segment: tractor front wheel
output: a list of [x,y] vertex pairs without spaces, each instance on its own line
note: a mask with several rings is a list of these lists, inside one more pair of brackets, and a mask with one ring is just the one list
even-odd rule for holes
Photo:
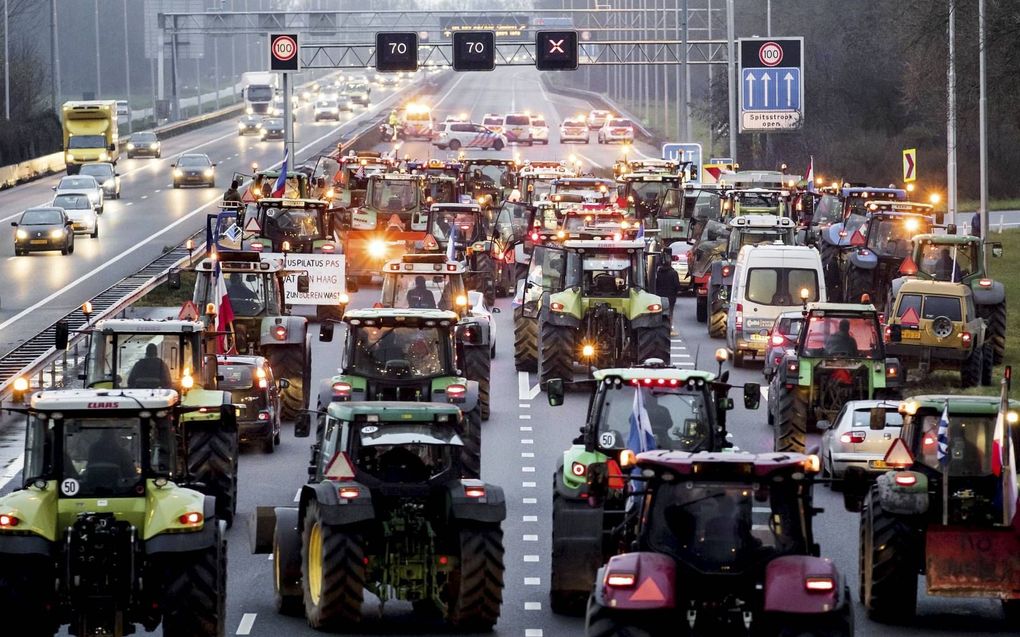
[[862,602],[868,610],[869,619],[887,622],[907,621],[915,617],[918,583],[918,568],[914,557],[917,538],[913,538],[907,525],[896,516],[883,511],[876,486],[872,487],[866,499],[861,520],[862,538],[860,549],[863,553],[861,573],[862,581]]
[[458,530],[460,559],[458,568],[452,573],[446,587],[447,622],[460,632],[490,632],[499,618],[504,584],[504,557],[503,534],[499,523],[483,524],[466,524]]
[[174,553],[164,590],[165,596],[163,604],[164,614],[162,629],[165,637],[224,637],[225,631],[227,576],[227,549],[223,526],[214,518],[203,523],[215,525],[213,545],[205,549],[184,553]]
[[215,497],[217,516],[226,523],[227,527],[231,527],[236,513],[239,440],[236,428],[222,427],[222,421],[210,421],[208,422],[188,422],[185,426],[188,454],[187,458],[190,475],[197,481],[206,485],[204,492]]
[[482,292],[487,306],[491,307],[495,302],[496,293],[495,286],[495,277],[493,260],[489,252],[476,253],[475,260],[476,280],[478,283],[475,288]]
[[276,378],[286,378],[290,385],[280,391],[281,399],[281,419],[292,422],[297,418],[300,410],[307,409],[308,402],[306,398],[304,378],[305,374],[306,354],[305,349],[300,345],[275,346],[264,349],[264,354],[268,359]]
[[968,388],[977,386],[981,384],[984,359],[984,348],[975,346],[969,356],[963,362],[960,369],[961,383],[961,388]]
[[544,383],[553,378],[559,378],[569,381],[573,379],[573,364],[576,334],[573,328],[555,325],[540,317],[539,340],[538,346],[539,352],[539,370],[540,382]]
[[774,451],[782,452],[805,453],[808,418],[808,389],[798,387],[788,388],[780,386],[776,412],[773,419],[775,424],[775,434]]

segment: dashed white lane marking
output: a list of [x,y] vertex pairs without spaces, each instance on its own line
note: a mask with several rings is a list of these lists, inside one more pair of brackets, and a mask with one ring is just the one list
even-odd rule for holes
[[541,578],[537,577],[524,577],[524,585],[529,586],[541,586]]
[[537,486],[535,482],[523,482],[522,485],[523,488],[536,488],[536,485]]
[[522,472],[527,473],[535,473],[536,470],[535,467],[528,466],[524,466],[523,468],[522,466]]
[[543,637],[543,629],[525,629],[525,637]]
[[538,520],[537,516],[529,515],[526,515],[522,516],[522,521],[525,522],[537,522]]
[[529,420],[531,419],[531,415],[529,414],[519,414],[519,419],[524,420]]
[[143,200],[148,198],[148,195],[143,195],[139,198]]
[[692,357],[688,354],[673,354],[671,355],[680,358],[690,358]]
[[532,404],[528,403],[520,403],[519,406],[519,408],[530,408]]
[[525,534],[522,538],[524,542],[537,542],[538,540],[538,535],[530,534]]
[[133,202],[130,201],[125,203],[125,206],[129,206],[133,205]]
[[540,561],[540,555],[523,555],[523,561],[527,563],[536,563]]
[[525,602],[524,607],[525,611],[540,611],[542,607],[541,602]]
[[293,497],[293,502],[299,502],[300,498],[301,491],[300,487],[296,492],[294,498]]
[[532,432],[533,428],[530,426],[522,426],[518,429],[522,432]]
[[14,260],[17,257],[11,256],[6,259],[8,261]]
[[161,192],[161,189],[156,189],[155,188],[154,193],[158,193]]
[[527,445],[531,445],[535,443],[533,439],[521,439],[521,444]]
[[530,498],[523,498],[522,501],[523,504],[537,504],[537,498],[532,498],[528,497]]
[[684,361],[680,361],[676,363],[676,365],[681,366],[689,367],[693,367],[695,366],[694,362]]
[[532,452],[522,452],[521,455],[522,458],[534,458],[535,454]]
[[250,634],[257,615],[256,613],[245,613],[242,617],[235,634],[238,635],[248,635]]

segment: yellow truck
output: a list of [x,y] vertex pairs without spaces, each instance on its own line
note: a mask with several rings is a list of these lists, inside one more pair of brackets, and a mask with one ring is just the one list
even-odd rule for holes
[[89,162],[107,162],[116,163],[119,156],[119,144],[117,110],[116,100],[102,100],[100,101],[74,101],[64,103],[62,107],[63,145],[67,174],[78,174],[81,164]]

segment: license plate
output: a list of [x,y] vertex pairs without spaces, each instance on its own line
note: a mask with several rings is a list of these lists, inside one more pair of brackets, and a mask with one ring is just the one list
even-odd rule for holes
[[758,334],[750,334],[750,340],[754,342],[763,342],[768,340],[768,337],[766,335]]
[[34,240],[30,240],[30,243],[34,245],[39,245],[48,243],[46,239],[32,239]]
[[888,469],[887,463],[883,460],[870,460],[868,464],[870,469],[879,469],[883,470]]
[[921,336],[920,331],[910,330],[901,331],[901,339],[908,340],[920,340]]

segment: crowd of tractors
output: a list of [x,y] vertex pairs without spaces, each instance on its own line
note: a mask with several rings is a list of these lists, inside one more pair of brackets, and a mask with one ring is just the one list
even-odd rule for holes
[[[172,637],[225,635],[226,533],[237,513],[239,448],[248,440],[273,453],[285,422],[312,441],[306,481],[291,506],[259,506],[249,522],[253,553],[269,553],[276,610],[323,630],[356,630],[366,597],[410,602],[415,612],[458,631],[490,631],[500,618],[504,580],[504,490],[481,480],[483,423],[490,418],[498,299],[511,298],[514,368],[536,374],[551,407],[563,405],[569,392],[589,396],[579,434],[558,460],[553,477],[549,604],[555,613],[583,615],[588,637],[620,635],[853,635],[854,597],[879,621],[905,621],[914,615],[920,574],[930,594],[999,598],[1011,622],[1020,615],[1020,537],[1009,432],[1020,405],[1008,401],[1008,367],[999,397],[911,394],[911,383],[937,369],[959,372],[961,388],[990,385],[1005,350],[1006,303],[1003,284],[989,278],[986,260],[1002,248],[944,222],[931,206],[908,201],[906,190],[846,184],[822,188],[781,172],[725,170],[711,183],[691,182],[684,162],[620,160],[609,178],[583,174],[572,163],[470,158],[412,161],[373,151],[322,156],[314,165],[284,176],[254,168],[244,202],[227,204],[207,219],[207,253],[193,264],[194,292],[175,320],[105,318],[87,323],[79,335],[58,324],[57,349],[82,336],[88,344],[78,389],[42,390],[6,406],[27,418],[22,487],[0,498],[0,609],[39,619],[17,634],[50,636],[63,624],[79,636],[128,634],[135,623]],[[810,436],[860,399],[890,403],[904,424],[882,457],[837,477],[826,474]],[[860,585],[853,587],[815,540],[813,488],[822,482],[842,491],[846,509],[860,514]],[[671,364],[676,296],[694,294],[695,317],[719,343],[711,369]],[[736,392],[745,410],[765,409],[775,437],[772,453],[738,451],[726,423]],[[328,356],[335,375],[313,378],[311,321]],[[761,360],[764,382],[737,382],[732,371]],[[352,292],[382,281],[372,305],[350,308]],[[264,196],[263,183],[285,181],[284,197]],[[881,432],[886,414],[876,407],[867,426]],[[167,286],[181,288],[182,272],[170,272]]]

